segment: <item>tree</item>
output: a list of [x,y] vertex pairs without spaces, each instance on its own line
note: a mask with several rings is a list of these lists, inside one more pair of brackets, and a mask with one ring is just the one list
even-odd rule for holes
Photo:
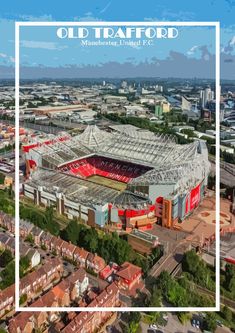
[[136,333],[139,327],[139,323],[137,323],[132,321],[128,323],[128,326],[126,326],[125,331],[127,333]]
[[225,285],[226,289],[227,289],[232,292],[233,295],[235,295],[235,269],[234,265],[230,264],[226,264],[225,269]]
[[4,174],[0,173],[0,184],[4,184],[5,176]]
[[80,229],[78,224],[76,220],[72,220],[67,226],[67,227],[60,232],[60,234],[61,238],[67,241],[71,241],[74,245],[77,245],[77,243],[79,236]]
[[30,266],[30,261],[28,257],[26,256],[22,257],[20,259],[20,277],[23,277],[29,268]]
[[205,329],[213,332],[215,331],[217,326],[216,321],[216,317],[215,313],[211,312],[212,313],[207,313],[205,318],[204,319],[204,327]]
[[138,331],[141,318],[141,314],[138,312],[130,312],[128,315],[128,327],[127,325],[124,329],[126,333],[136,333]]
[[222,312],[222,314],[225,320],[229,322],[229,323],[232,322],[233,316],[233,314],[231,310],[226,306],[224,306]]
[[191,320],[192,314],[188,312],[178,312],[177,316],[178,316],[179,321],[184,325],[189,321]]
[[25,239],[26,241],[32,244],[34,244],[34,236],[32,234],[31,232],[30,235],[29,233]]
[[166,271],[162,271],[158,277],[156,281],[156,285],[162,292],[163,297],[166,298],[168,297],[168,290],[172,287],[173,283],[173,280],[169,273]]
[[87,229],[87,231],[84,238],[85,246],[85,248],[89,251],[93,253],[97,252],[98,248],[98,233],[96,229],[94,228],[90,228],[92,229]]
[[0,276],[2,279],[2,281],[0,283],[0,289],[4,289],[13,284],[15,280],[15,265],[13,259],[6,267],[2,272],[1,270]]
[[1,253],[0,260],[0,267],[7,267],[5,266],[13,260],[12,253],[7,249],[6,248],[2,254]]
[[151,307],[161,307],[162,303],[162,296],[161,291],[158,287],[154,286],[150,297],[149,304],[148,306]]
[[0,333],[7,333],[7,331],[5,329],[1,328],[0,329]]
[[22,294],[20,297],[20,305],[24,304],[26,302],[27,298],[27,294]]
[[210,270],[208,268],[205,263],[194,250],[190,250],[185,253],[183,258],[182,265],[183,271],[190,273],[189,277],[194,281],[199,284],[207,288],[212,289],[214,288],[214,284],[211,278]]

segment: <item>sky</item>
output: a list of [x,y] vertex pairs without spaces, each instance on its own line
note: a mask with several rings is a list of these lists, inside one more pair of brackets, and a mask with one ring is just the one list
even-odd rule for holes
[[[50,77],[55,78],[114,77],[183,77],[214,78],[215,72],[215,33],[214,28],[204,27],[185,27],[179,28],[179,36],[174,39],[154,39],[153,45],[149,46],[138,45],[126,46],[81,46],[81,40],[73,39],[59,39],[56,33],[57,27],[20,27],[20,78],[41,78]],[[69,21],[73,22],[100,21],[141,21],[145,22],[164,21],[219,21],[221,25],[221,77],[225,79],[235,79],[235,0],[207,0],[187,1],[183,0],[173,1],[166,0],[124,1],[105,0],[99,1],[83,0],[51,1],[8,0],[0,3],[0,78],[14,78],[14,21]]]

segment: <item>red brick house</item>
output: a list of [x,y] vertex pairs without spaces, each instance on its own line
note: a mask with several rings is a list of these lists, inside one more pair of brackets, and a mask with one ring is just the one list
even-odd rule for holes
[[125,263],[121,265],[119,269],[115,274],[117,278],[119,288],[127,290],[131,290],[134,286],[139,284],[142,279],[142,270],[140,267],[128,262],[125,262]]
[[[92,333],[96,331],[102,324],[106,322],[108,318],[112,315],[112,312],[99,311],[97,312],[82,312],[77,315],[62,331],[62,333],[69,333],[73,332],[80,333]],[[87,307],[116,307],[120,306],[119,295],[119,290],[116,284],[112,282],[112,284],[105,288]]]
[[79,264],[80,264],[81,267],[85,267],[86,265],[86,260],[89,253],[89,252],[85,250],[82,248],[76,247],[76,248],[73,255],[74,257],[74,261],[75,261]]
[[76,246],[68,242],[65,241],[62,243],[61,252],[62,257],[69,258],[67,259],[73,260],[73,254],[76,248]]
[[59,279],[62,275],[63,271],[63,266],[61,261],[57,258],[55,258],[41,267],[36,271],[34,271],[31,273],[27,275],[20,280],[20,295],[26,294],[29,300],[31,298],[41,290],[45,289],[48,286],[55,280]]
[[51,241],[53,237],[50,233],[44,232],[43,233],[41,236],[41,246],[45,246],[46,249],[51,249]]
[[58,237],[53,236],[51,240],[50,248],[51,250],[52,251],[59,255],[61,255],[61,252],[62,246],[64,242],[63,240]]
[[32,312],[21,312],[18,314],[10,320],[8,329],[9,331],[9,333],[31,333],[33,330],[35,325],[34,322],[34,313]]
[[97,255],[98,254],[89,253],[86,259],[86,267],[93,270],[95,273],[99,273],[102,269],[103,270],[106,265],[106,264],[103,258]]
[[0,318],[4,317],[6,313],[12,310],[15,300],[15,286],[14,284],[0,291]]

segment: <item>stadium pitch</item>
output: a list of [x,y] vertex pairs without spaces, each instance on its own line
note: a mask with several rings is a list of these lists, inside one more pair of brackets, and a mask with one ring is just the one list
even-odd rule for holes
[[101,185],[115,189],[119,191],[124,191],[126,189],[127,185],[128,184],[119,181],[107,178],[97,175],[93,175],[88,178],[88,180]]

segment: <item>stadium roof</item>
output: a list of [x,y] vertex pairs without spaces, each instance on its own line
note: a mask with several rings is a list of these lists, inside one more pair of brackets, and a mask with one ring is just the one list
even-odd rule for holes
[[125,191],[115,198],[114,203],[115,206],[121,206],[122,208],[129,207],[142,208],[149,203],[149,199],[144,197],[140,195],[137,195],[129,191]]
[[91,126],[87,126],[87,127],[82,134],[79,135],[79,140],[83,145],[88,147],[90,148],[94,148],[94,149],[99,147],[108,140],[110,139],[111,134],[105,131],[102,131],[95,125]]
[[55,195],[61,193],[65,199],[71,201],[86,205],[87,207],[91,207],[95,205],[103,205],[108,203],[112,203],[117,206],[122,205],[122,207],[126,206],[129,208],[144,208],[149,201],[149,200],[139,195],[127,191],[121,192],[113,188],[95,183],[86,179],[82,179],[74,176],[55,171],[43,169],[37,169],[32,175],[31,179],[27,181],[27,184],[36,188],[40,188],[44,191]]
[[183,191],[186,187],[194,186],[199,181],[208,175],[210,167],[206,144],[199,140],[188,144],[182,145],[176,144],[174,136],[162,134],[155,134],[149,131],[136,128],[128,127],[125,132],[125,126],[120,127],[118,132],[114,132],[110,133],[100,129],[95,125],[90,125],[85,129],[83,133],[63,142],[58,141],[53,145],[33,148],[43,155],[43,159],[48,161],[56,168],[64,165],[71,161],[75,161],[81,158],[93,155],[97,155],[147,166],[153,168],[145,174],[132,180],[132,185],[145,185],[161,183],[178,183],[178,188]]

